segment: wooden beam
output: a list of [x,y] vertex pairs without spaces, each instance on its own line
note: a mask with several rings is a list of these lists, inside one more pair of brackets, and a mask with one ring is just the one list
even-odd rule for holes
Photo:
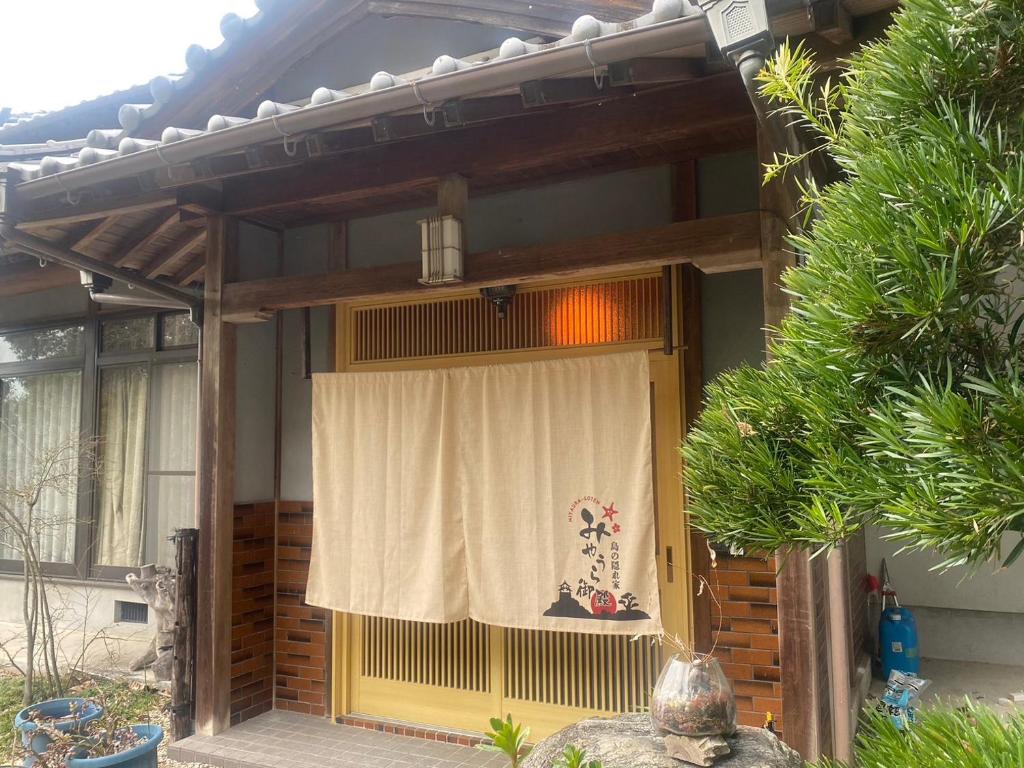
[[332,222],[328,228],[327,271],[332,272],[348,270],[348,254],[347,221]]
[[418,284],[422,273],[420,261],[333,273],[272,278],[224,285],[222,310],[227,321],[248,322],[255,316],[278,310],[331,304],[338,301],[369,298],[388,299],[431,296],[497,285],[516,284],[557,277],[572,278],[610,273],[627,268],[653,268],[676,263],[693,263],[706,272],[714,268],[748,269],[760,267],[760,217],[756,212],[682,222],[659,228],[586,238],[572,241],[521,248],[500,249],[465,257],[465,281],[455,284],[429,287]]
[[101,220],[89,229],[87,233],[80,237],[70,244],[69,249],[75,251],[88,254],[91,247],[96,240],[109,232],[118,222],[118,217],[114,216],[110,216]]
[[484,189],[530,173],[549,172],[552,167],[580,167],[606,156],[627,153],[634,154],[669,142],[692,143],[695,155],[703,144],[723,143],[733,133],[753,136],[754,116],[748,97],[737,75],[731,74],[696,80],[658,93],[596,105],[523,116],[488,125],[428,137],[370,147],[359,152],[299,167],[270,171],[257,180],[242,178],[224,180],[223,204],[225,213],[242,216],[315,204],[345,206],[390,195],[434,189],[437,179],[454,172],[466,176],[474,189]]
[[207,232],[205,228],[197,232],[190,232],[173,244],[163,253],[159,255],[143,270],[146,276],[152,278],[165,273],[166,267],[199,247],[207,239]]
[[94,198],[84,199],[74,206],[61,197],[55,202],[53,198],[20,202],[16,202],[13,212],[19,221],[17,228],[28,231],[144,211],[169,207],[176,204],[176,198],[173,191],[165,190],[158,190],[151,192],[127,194],[118,196],[102,196]]
[[149,222],[138,229],[124,246],[119,245],[118,250],[123,250],[115,262],[116,266],[123,267],[134,260],[169,230],[180,223],[177,209],[168,216],[155,225]]
[[24,261],[0,269],[0,297],[6,297],[70,285],[79,284],[79,272],[54,263],[48,263],[42,268],[34,257]]
[[200,531],[198,592],[196,724],[199,734],[214,735],[227,729],[230,723],[231,679],[231,627],[232,539],[234,496],[236,329],[222,319],[222,293],[225,282],[238,266],[238,222],[230,217],[210,216],[207,224],[209,243],[201,349],[199,448],[197,483],[198,526]]
[[205,254],[202,254],[194,259],[173,278],[173,282],[182,285],[189,285],[198,281],[203,274],[206,268],[206,263]]

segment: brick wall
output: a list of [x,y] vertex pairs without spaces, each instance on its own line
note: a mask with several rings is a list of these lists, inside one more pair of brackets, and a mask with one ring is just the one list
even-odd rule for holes
[[280,502],[278,507],[277,546],[276,628],[274,645],[276,654],[275,708],[321,716],[328,713],[327,687],[330,646],[328,635],[328,610],[307,606],[304,600],[312,540],[312,503]]
[[717,638],[714,655],[733,684],[737,703],[737,719],[740,724],[758,727],[764,725],[766,712],[771,710],[781,733],[783,722],[782,692],[779,646],[778,596],[776,586],[776,558],[739,557],[720,555],[709,579],[716,599],[711,607],[712,643]]
[[231,723],[236,724],[271,709],[273,696],[274,632],[274,503],[236,505],[234,512],[233,539],[232,588]]

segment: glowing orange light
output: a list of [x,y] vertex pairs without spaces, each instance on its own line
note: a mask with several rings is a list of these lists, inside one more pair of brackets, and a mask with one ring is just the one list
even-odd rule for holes
[[548,314],[548,332],[551,344],[557,346],[585,345],[615,342],[624,339],[627,331],[622,325],[623,316],[621,299],[611,286],[582,286],[560,290]]

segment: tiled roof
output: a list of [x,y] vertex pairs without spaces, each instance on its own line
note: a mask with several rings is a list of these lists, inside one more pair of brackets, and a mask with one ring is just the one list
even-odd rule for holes
[[161,155],[161,148],[180,142],[189,142],[219,131],[262,121],[272,124],[280,138],[287,139],[290,134],[277,124],[283,116],[410,84],[419,99],[418,85],[436,77],[466,74],[486,63],[514,59],[583,42],[590,59],[590,43],[615,34],[701,14],[700,10],[687,0],[654,0],[651,12],[630,21],[618,23],[602,21],[588,14],[575,20],[569,35],[552,43],[537,43],[513,37],[506,40],[494,54],[458,58],[448,55],[439,56],[428,69],[407,75],[378,71],[367,84],[342,90],[328,82],[313,91],[308,100],[295,103],[262,102],[253,116],[213,115],[204,130],[166,126],[158,140],[132,137],[132,132],[155,116],[177,90],[188,86],[215,60],[221,57],[254,26],[267,22],[267,10],[282,0],[257,0],[258,12],[247,20],[230,13],[220,22],[224,41],[213,50],[191,45],[186,55],[189,70],[182,76],[160,76],[150,82],[151,103],[126,103],[118,111],[119,128],[102,127],[89,132],[80,151],[48,154],[35,162],[15,162],[8,165],[24,183],[58,174],[61,190],[82,186],[74,176],[83,168],[100,163],[115,163],[128,156],[145,152],[156,153],[165,163],[174,164]]

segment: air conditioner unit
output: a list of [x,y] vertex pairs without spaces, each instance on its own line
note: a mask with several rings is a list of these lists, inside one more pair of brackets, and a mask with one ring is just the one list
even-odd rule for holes
[[463,282],[463,225],[461,220],[450,215],[432,217],[420,220],[422,251],[422,277],[419,282],[425,285],[437,285]]

